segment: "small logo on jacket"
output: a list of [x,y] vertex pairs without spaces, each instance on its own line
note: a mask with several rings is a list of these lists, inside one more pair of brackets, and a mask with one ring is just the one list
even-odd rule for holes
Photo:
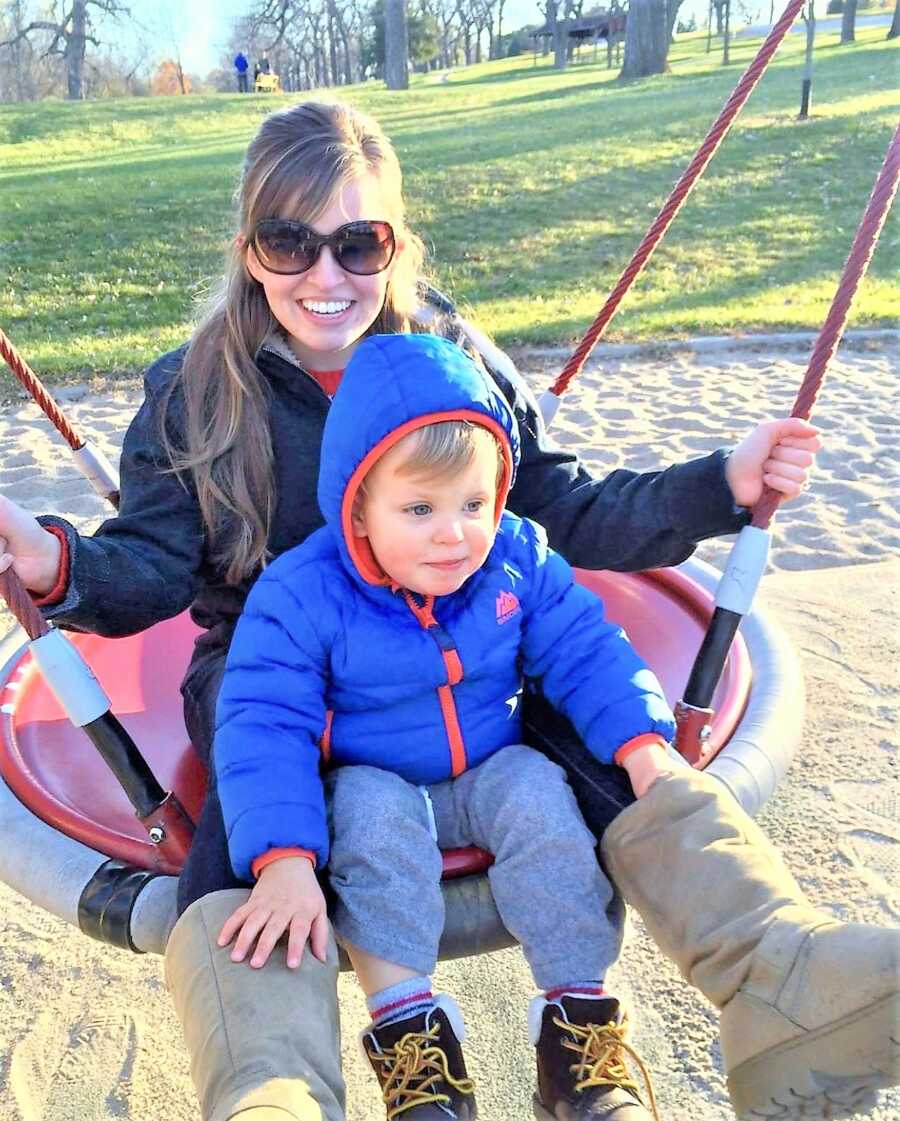
[[514,594],[505,590],[501,590],[498,595],[496,602],[496,613],[497,623],[502,625],[508,621],[521,611],[519,600]]

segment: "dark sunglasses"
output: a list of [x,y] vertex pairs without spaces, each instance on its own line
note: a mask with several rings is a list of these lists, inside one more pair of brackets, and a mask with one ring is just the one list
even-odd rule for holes
[[297,221],[286,219],[266,219],[258,223],[252,235],[252,245],[259,261],[266,270],[283,275],[300,274],[312,268],[317,260],[323,247],[328,246],[340,267],[347,272],[356,275],[374,275],[384,270],[393,258],[396,246],[393,229],[389,223],[382,221],[356,221],[345,224],[329,235],[320,235],[307,226]]

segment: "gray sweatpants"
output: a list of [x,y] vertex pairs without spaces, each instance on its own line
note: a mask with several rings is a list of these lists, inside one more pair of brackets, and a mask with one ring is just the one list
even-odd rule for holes
[[327,780],[333,842],[328,872],[337,899],[332,921],[339,938],[383,959],[430,975],[435,966],[445,916],[440,885],[442,863],[440,849],[476,845],[495,856],[488,874],[496,905],[505,926],[521,945],[538,987],[547,990],[575,981],[603,978],[621,950],[623,912],[597,860],[595,839],[587,828],[561,768],[530,747],[512,744],[455,779],[425,788],[427,793],[390,772],[366,766],[337,768]]

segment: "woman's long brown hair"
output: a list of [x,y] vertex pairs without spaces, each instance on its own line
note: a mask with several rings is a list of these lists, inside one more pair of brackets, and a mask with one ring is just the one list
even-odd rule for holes
[[409,331],[423,255],[421,243],[405,226],[400,167],[394,149],[375,121],[343,103],[306,102],[268,116],[249,146],[238,191],[239,227],[229,254],[226,272],[195,332],[170,391],[184,394],[186,423],[177,447],[164,427],[163,438],[174,470],[191,472],[207,537],[209,559],[230,584],[238,584],[265,564],[275,493],[267,385],[255,361],[265,339],[278,328],[261,285],[250,276],[245,264],[249,238],[258,221],[271,217],[293,217],[313,223],[347,183],[364,174],[376,175],[392,212],[388,216],[403,247],[395,258],[384,304],[370,331],[390,333]]

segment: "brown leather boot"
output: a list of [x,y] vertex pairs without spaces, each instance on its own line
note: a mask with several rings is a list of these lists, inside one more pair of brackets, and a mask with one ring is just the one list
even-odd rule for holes
[[477,1114],[473,1083],[467,1076],[461,1045],[464,1035],[461,1013],[456,1002],[444,994],[438,994],[434,1010],[362,1032],[361,1043],[380,1083],[388,1121],[398,1118],[408,1121],[475,1121]]
[[[537,1047],[538,1091],[534,1099],[534,1112],[539,1121],[659,1121],[649,1077],[635,1051],[625,1042],[626,1022],[618,1001],[613,998],[594,999],[563,995],[558,1001],[548,1002],[542,997],[534,998],[529,1011],[532,1041]],[[630,1076],[625,1064],[626,1053],[635,1060],[645,1080],[650,1104],[649,1110],[643,1105],[637,1084]]]

